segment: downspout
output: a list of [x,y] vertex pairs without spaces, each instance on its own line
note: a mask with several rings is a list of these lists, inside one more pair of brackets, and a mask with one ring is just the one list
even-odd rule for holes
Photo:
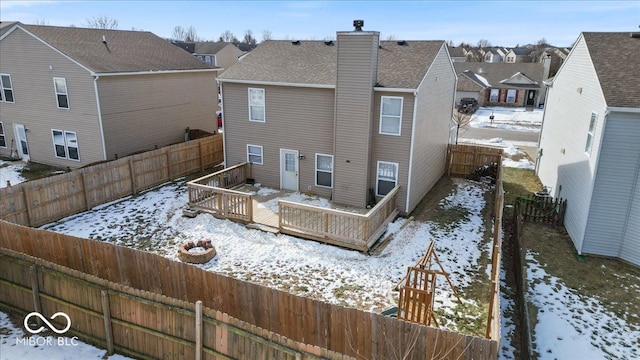
[[409,166],[408,173],[407,190],[405,208],[405,213],[409,213],[410,200],[412,177],[413,160],[414,148],[414,144],[416,124],[416,119],[418,99],[417,94],[418,96],[418,91],[416,91],[412,94],[414,94],[413,112],[412,119],[412,130],[410,146]]
[[536,152],[536,156],[534,170],[535,174],[539,177],[539,166],[540,160],[543,154],[541,147],[540,149],[541,142],[545,121],[546,113],[548,102],[549,94],[552,88],[553,82],[549,82],[543,81],[543,85],[547,87],[545,94],[545,100],[542,120],[541,127],[538,139],[538,148]]
[[[225,119],[224,110],[223,84],[218,80],[216,78],[216,87],[220,89],[220,109],[222,115],[223,127],[222,136],[223,134],[223,168],[227,168],[227,160],[226,137],[226,132],[224,129],[226,121]],[[216,124],[217,122],[217,116],[216,118]],[[216,101],[217,103],[217,98]]]
[[97,82],[100,76],[96,74],[94,74],[94,86],[96,101],[97,110],[100,132],[103,155],[103,160],[107,160],[106,146],[105,141],[103,123],[102,119],[100,102],[98,89]]

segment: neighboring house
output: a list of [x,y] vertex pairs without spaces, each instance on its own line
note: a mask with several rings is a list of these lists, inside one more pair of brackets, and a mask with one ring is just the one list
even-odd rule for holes
[[206,63],[218,67],[223,68],[221,72],[235,64],[243,53],[237,46],[229,42],[194,42],[172,41],[173,44],[182,48],[194,56]]
[[462,48],[464,49],[466,59],[465,62],[480,62],[483,60],[483,56],[478,49],[471,48],[467,49]]
[[545,88],[542,82],[547,79],[548,64],[530,63],[516,63],[512,64],[500,63],[466,63],[454,63],[458,79],[456,97],[456,105],[461,98],[470,97],[477,99],[480,106],[534,107],[538,107],[544,100]]
[[184,140],[186,127],[215,133],[216,128],[215,115],[217,88],[215,80],[217,69],[198,60],[150,32],[125,31],[27,25],[17,23],[7,29],[3,28],[0,38],[0,78],[1,82],[0,117],[0,155],[21,157],[26,160],[57,166],[75,168]]
[[531,49],[524,47],[517,47],[509,50],[504,57],[504,63],[516,63],[529,62],[530,60]]
[[483,61],[487,63],[499,63],[503,62],[503,56],[501,55],[502,51],[499,50],[501,49],[496,49],[488,48],[490,49],[485,49],[483,55]]
[[451,58],[454,63],[457,62],[465,62],[467,61],[466,54],[467,54],[464,48],[462,47],[458,47],[448,46],[448,50]]
[[357,30],[337,33],[337,41],[265,41],[220,77],[225,117],[225,154],[227,167],[250,160],[252,177],[264,185],[276,188],[310,192],[331,198],[333,202],[363,208],[370,203],[369,190],[379,199],[396,186],[400,187],[397,208],[406,214],[412,210],[444,173],[446,153],[450,135],[456,76],[444,41],[379,41],[379,32]]
[[537,172],[541,181],[550,191],[553,196],[568,199],[564,224],[579,254],[594,254],[616,257],[640,265],[640,91],[637,79],[640,69],[637,56],[640,52],[640,33],[631,38],[629,32],[609,33],[584,32],[579,37],[574,47],[549,86],[548,96],[540,139]]
[[557,48],[551,47],[545,49],[545,51],[541,54],[540,58],[540,62],[543,63],[547,57],[550,59],[550,66],[549,77],[554,77],[557,72],[562,64],[565,60],[570,50],[566,48]]

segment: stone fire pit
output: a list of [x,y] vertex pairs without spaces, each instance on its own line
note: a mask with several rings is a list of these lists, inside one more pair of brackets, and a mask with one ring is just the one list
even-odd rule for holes
[[201,264],[205,263],[211,260],[216,254],[216,248],[212,245],[211,240],[199,240],[201,241],[183,243],[178,250],[178,257],[181,261],[190,263]]

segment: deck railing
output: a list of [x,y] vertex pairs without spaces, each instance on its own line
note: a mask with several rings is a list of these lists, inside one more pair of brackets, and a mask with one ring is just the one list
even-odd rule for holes
[[385,226],[398,215],[397,204],[398,186],[390,192],[373,208],[366,215],[308,205],[281,200],[279,204],[279,227],[281,232],[302,237],[363,251],[367,251],[385,231]]
[[189,182],[187,184],[189,199],[189,207],[210,213],[216,216],[247,222],[253,222],[253,216],[252,195],[250,194],[229,189],[246,183],[248,163],[244,163],[207,175]]

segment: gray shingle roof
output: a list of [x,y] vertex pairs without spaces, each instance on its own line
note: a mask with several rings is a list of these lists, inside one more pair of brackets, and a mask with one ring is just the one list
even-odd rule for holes
[[[185,51],[150,32],[94,29],[81,28],[26,25],[19,25],[66,55],[93,71],[97,73],[132,72],[179,70],[210,69],[215,68],[190,55]],[[107,43],[103,44],[103,35]]]
[[13,21],[9,22],[5,21],[1,21],[3,22],[0,22],[0,36],[4,34],[4,32],[8,31],[12,26],[18,23],[18,22]]
[[[326,45],[324,41],[301,41],[299,45],[294,45],[291,41],[269,40],[262,43],[238,63],[223,73],[218,79],[306,84],[335,85],[336,79],[337,53],[337,43]],[[406,41],[406,45],[398,45],[396,41],[381,41],[379,50],[377,83],[382,87],[416,89],[443,44],[443,41]]]
[[226,42],[195,42],[195,54],[216,54],[225,47],[232,43]]
[[529,88],[541,87],[544,74],[544,66],[540,63],[489,63],[466,62],[462,63],[454,63],[454,67],[458,75],[463,74],[466,69],[487,79],[493,88],[513,88],[515,85],[505,84],[501,84],[500,82],[511,77],[515,74],[519,72],[523,74],[530,79],[537,82],[539,85],[525,86]]
[[465,57],[465,53],[463,48],[461,47],[456,47],[448,46],[448,50],[450,54],[451,57]]
[[640,74],[640,38],[631,38],[629,32],[605,32],[601,33],[591,32],[584,32],[583,35],[608,106],[640,108],[640,86],[638,86],[638,74]]

